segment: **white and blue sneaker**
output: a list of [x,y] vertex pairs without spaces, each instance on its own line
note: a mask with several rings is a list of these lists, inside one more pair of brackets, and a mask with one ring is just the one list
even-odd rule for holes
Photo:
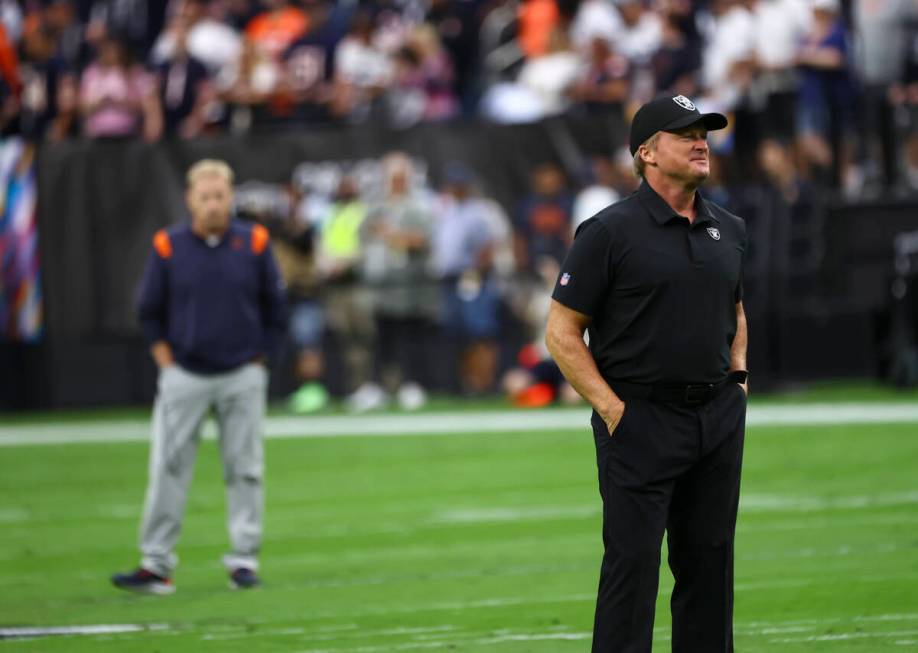
[[231,589],[252,589],[260,586],[261,582],[254,570],[246,568],[237,568],[231,572],[230,576],[229,585]]
[[138,568],[132,572],[114,574],[111,578],[113,585],[118,588],[143,594],[166,595],[174,593],[176,589],[171,579],[154,573],[144,568]]

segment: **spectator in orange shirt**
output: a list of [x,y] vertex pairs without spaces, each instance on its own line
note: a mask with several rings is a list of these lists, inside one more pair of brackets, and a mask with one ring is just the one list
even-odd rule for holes
[[534,57],[547,53],[551,33],[560,22],[561,17],[556,0],[527,0],[520,5],[518,12],[519,30],[518,39],[522,50],[527,57]]
[[13,125],[20,107],[19,98],[21,85],[20,80],[18,57],[14,48],[9,41],[5,28],[0,24],[0,134],[5,133],[10,125]]
[[2,77],[2,82],[17,95],[21,87],[19,73],[19,63],[15,45],[10,39],[4,26],[0,23],[0,77]]
[[268,9],[253,18],[246,27],[245,36],[269,56],[276,61],[280,60],[281,56],[291,45],[295,41],[306,33],[309,27],[309,18],[305,12],[294,6],[287,0],[267,0],[264,4]]

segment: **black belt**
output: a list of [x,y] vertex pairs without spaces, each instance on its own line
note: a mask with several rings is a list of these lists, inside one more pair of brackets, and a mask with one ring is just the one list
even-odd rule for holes
[[746,371],[735,371],[719,382],[702,384],[673,384],[669,383],[649,384],[640,384],[625,382],[610,382],[610,386],[616,394],[624,399],[631,398],[648,399],[656,402],[678,404],[693,406],[705,404],[715,396],[721,388],[731,383],[743,383],[746,379]]

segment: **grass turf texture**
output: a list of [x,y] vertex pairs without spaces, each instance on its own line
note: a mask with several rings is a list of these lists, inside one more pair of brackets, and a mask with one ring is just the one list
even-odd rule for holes
[[[522,434],[483,433],[444,437],[345,438],[268,441],[267,523],[261,591],[231,592],[218,559],[226,546],[223,495],[215,443],[202,443],[179,552],[178,592],[172,597],[140,597],[111,588],[107,575],[136,564],[135,536],[146,476],[147,445],[137,443],[5,448],[0,479],[0,627],[138,623],[168,625],[166,630],[142,633],[0,641],[0,651],[247,651],[366,651],[435,650],[560,653],[587,650],[601,549],[594,449],[585,425],[581,431]],[[740,652],[868,652],[918,649],[918,480],[918,424],[826,427],[759,427],[748,431],[737,552],[736,645]],[[668,650],[670,576],[663,563],[654,650]]]

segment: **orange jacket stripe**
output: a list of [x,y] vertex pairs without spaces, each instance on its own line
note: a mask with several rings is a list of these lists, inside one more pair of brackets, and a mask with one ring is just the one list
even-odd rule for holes
[[269,241],[269,234],[267,230],[264,226],[255,224],[253,227],[251,235],[251,250],[257,255],[259,255],[265,251]]
[[158,230],[153,238],[153,245],[155,250],[160,257],[164,259],[168,259],[171,258],[173,251],[171,242],[168,233],[164,230]]

